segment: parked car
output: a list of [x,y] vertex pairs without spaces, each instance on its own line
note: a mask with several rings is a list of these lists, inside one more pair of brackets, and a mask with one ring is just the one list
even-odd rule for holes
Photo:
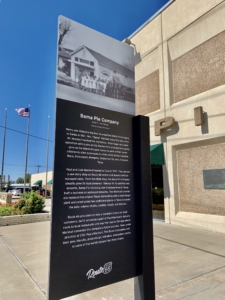
[[[30,188],[26,187],[25,190],[25,192],[29,192],[30,190]],[[22,194],[24,192],[24,188],[20,188]]]
[[[45,196],[45,189],[41,187],[37,186],[33,186],[29,189],[32,190],[36,191],[38,194],[39,194],[43,196]],[[50,192],[51,191],[47,190],[47,196],[50,196]]]
[[[20,186],[15,186],[5,187],[3,188],[5,192],[8,192],[12,190],[20,190],[21,192],[22,193],[23,193],[24,187],[25,186],[20,184]],[[29,191],[31,189],[27,186],[25,189],[25,191]]]
[[6,189],[5,187],[5,192],[8,192],[14,190],[16,188],[11,187],[7,187]]
[[70,77],[61,70],[60,71],[58,67],[57,74],[57,81],[58,83],[62,83],[68,85],[72,85],[72,81],[71,77]]
[[[45,189],[43,188],[41,188],[36,191],[39,193],[41,194],[39,195],[45,196]],[[47,196],[50,196],[50,192],[51,191],[47,190]]]
[[15,196],[19,196],[23,193],[21,189],[20,188],[18,189],[12,189],[7,192]]

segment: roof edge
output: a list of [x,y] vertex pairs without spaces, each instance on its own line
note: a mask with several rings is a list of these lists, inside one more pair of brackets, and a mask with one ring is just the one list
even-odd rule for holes
[[[177,0],[169,0],[169,2],[168,2],[160,9],[152,16],[143,24],[127,38],[130,39],[140,31],[146,26],[155,18],[164,10],[170,5],[173,4],[171,3]],[[121,42],[124,42],[125,38],[124,40]]]
[[[82,45],[80,46],[71,52],[70,55],[71,56],[75,53],[79,51],[81,50],[79,49],[85,48],[87,47],[84,45]],[[86,49],[86,50],[87,50],[88,49]]]

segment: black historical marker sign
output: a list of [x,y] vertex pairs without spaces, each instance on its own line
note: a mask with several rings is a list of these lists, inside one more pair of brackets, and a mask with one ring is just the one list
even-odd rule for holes
[[[134,59],[133,48],[92,30],[82,25],[61,16],[59,20],[59,39],[57,73],[56,123],[52,215],[50,265],[49,288],[49,300],[57,300],[133,277],[139,274],[141,256],[136,253],[139,251],[136,218],[137,211],[135,202],[133,137],[132,128],[135,105],[134,100]],[[70,27],[70,35],[64,35],[61,31],[65,26]]]
[[114,112],[68,101],[57,99],[56,134],[54,177],[54,192],[50,272],[50,283],[49,300],[56,300],[126,279],[137,275],[137,240],[133,177],[132,132],[132,117],[122,113]]

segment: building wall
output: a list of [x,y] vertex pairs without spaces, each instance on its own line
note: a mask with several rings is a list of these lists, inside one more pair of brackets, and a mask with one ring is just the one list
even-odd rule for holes
[[203,170],[218,169],[222,168],[221,159],[223,159],[222,153],[225,153],[225,143],[218,143],[214,142],[215,143],[202,145],[199,142],[197,147],[193,144],[187,148],[176,150],[176,159],[177,169],[176,169],[178,181],[178,196],[175,200],[179,206],[178,211],[198,213],[225,216],[225,190],[217,189],[205,189],[203,179]]
[[[45,188],[46,188],[46,172],[40,172],[42,173],[31,174],[31,186],[33,186],[36,181],[41,180],[42,180],[42,187]],[[54,172],[51,171],[47,172],[47,182],[49,182],[52,178],[53,180],[53,173]],[[52,190],[52,185],[47,185],[47,189],[49,190]]]
[[[225,113],[225,2],[220,0],[176,0],[154,19],[133,36],[131,38],[141,56],[141,62],[135,66],[136,96],[136,114],[144,114],[150,117],[150,140],[151,144],[163,143],[166,163],[163,168],[165,200],[165,221],[169,223],[184,225],[225,232],[225,190],[205,190],[203,182],[203,170],[214,169],[225,169],[225,133],[224,129]],[[169,130],[162,132],[161,136],[155,136],[154,127],[154,122],[168,116],[173,117],[176,121],[174,126]],[[204,113],[204,125],[195,127],[194,114],[194,108],[202,105]]]

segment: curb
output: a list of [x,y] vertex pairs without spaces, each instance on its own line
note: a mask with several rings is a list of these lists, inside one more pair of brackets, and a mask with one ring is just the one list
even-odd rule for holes
[[22,224],[33,223],[37,222],[50,221],[51,217],[51,215],[48,211],[48,213],[42,213],[32,214],[22,215],[8,216],[4,216],[0,217],[0,227],[2,226],[6,226]]

